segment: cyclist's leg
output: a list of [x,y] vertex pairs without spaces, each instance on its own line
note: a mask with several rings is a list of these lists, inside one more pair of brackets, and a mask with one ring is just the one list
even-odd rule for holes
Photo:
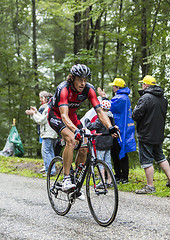
[[59,156],[63,147],[61,143],[61,137],[57,137],[59,138],[55,139],[54,146],[53,145],[54,150],[54,154],[55,156]]
[[61,131],[61,134],[63,138],[64,139],[66,144],[63,152],[63,161],[64,175],[69,175],[70,171],[70,169],[73,159],[73,153],[75,145],[74,135],[67,127],[65,128]]
[[70,175],[70,169],[73,159],[73,153],[75,145],[74,135],[66,126],[61,132],[61,134],[63,138],[64,139],[66,144],[63,153],[63,162],[64,180],[63,185],[62,187],[64,191],[66,191],[70,189],[75,187],[76,185],[73,183],[72,182]]
[[72,163],[73,157],[73,152],[75,145],[74,133],[69,130],[63,122],[62,119],[58,118],[54,111],[50,110],[49,113],[48,118],[50,126],[59,134],[62,136],[65,141],[66,144],[63,153],[63,165],[64,177],[63,190],[66,190],[74,187],[75,185],[76,184],[72,184],[70,176],[70,168]]
[[85,163],[87,156],[87,148],[82,147],[84,148],[80,147],[80,149],[78,151],[75,162],[76,162],[76,169],[80,163]]
[[[76,166],[77,168],[80,163],[85,163],[87,155],[87,146],[82,146],[84,147],[80,147],[80,149],[79,149],[75,160]],[[76,128],[82,129],[83,127],[82,123],[81,122],[78,118],[77,114],[74,114],[74,118],[72,120],[75,125],[76,126],[78,127]],[[84,141],[86,145],[87,142],[87,139],[85,137]]]

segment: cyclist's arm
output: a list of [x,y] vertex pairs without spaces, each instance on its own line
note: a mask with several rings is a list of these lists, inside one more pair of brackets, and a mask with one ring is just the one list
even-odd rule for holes
[[102,109],[101,107],[100,107],[96,109],[96,113],[97,113],[99,119],[106,128],[109,129],[112,125],[109,118],[106,114]]
[[59,108],[62,120],[67,127],[74,133],[77,128],[73,123],[69,117],[68,114],[69,110],[68,106],[62,106]]
[[[108,116],[106,114],[102,109],[101,107],[100,107],[96,109],[96,113],[97,113],[99,119],[107,129],[108,129],[113,126],[116,128],[118,128],[115,124],[114,120],[113,123],[115,125],[112,125],[110,120]],[[110,135],[114,138],[117,138],[118,137],[117,133],[114,133]]]

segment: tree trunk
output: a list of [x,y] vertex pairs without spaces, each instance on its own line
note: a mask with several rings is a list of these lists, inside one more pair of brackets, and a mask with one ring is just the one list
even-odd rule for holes
[[[94,27],[92,28],[92,32],[91,36],[88,41],[87,44],[87,48],[88,50],[92,50],[94,45],[94,40],[96,32],[96,30],[99,30],[100,29],[101,19],[102,16],[104,11],[99,15],[99,16],[96,21]],[[93,26],[93,24],[90,25]],[[92,21],[91,22],[92,24]]]
[[142,10],[141,8],[142,14],[142,18],[141,35],[141,50],[142,60],[141,64],[142,70],[142,77],[145,77],[143,76],[147,75],[148,71],[147,58],[147,15],[146,17],[147,9],[146,11],[147,2],[146,0],[142,0]]
[[105,66],[105,56],[106,42],[106,33],[105,35],[106,27],[106,23],[107,13],[105,13],[104,20],[104,28],[103,41],[102,56],[101,63],[102,61],[102,66],[101,81],[101,87],[103,90],[104,86],[104,80]]
[[77,12],[76,14],[75,12],[74,19],[74,54],[76,55],[78,52],[82,47],[82,35],[81,22],[80,24],[81,18],[81,13]]
[[[115,76],[114,76],[115,78],[118,72],[119,58],[122,45],[122,44],[119,38],[117,38],[116,52],[115,67],[115,73],[114,71]],[[121,22],[122,12],[123,0],[120,1],[119,11],[119,15],[118,30],[118,36],[120,36],[120,30]]]
[[18,16],[19,12],[18,14],[19,9],[18,4],[18,0],[16,0],[16,18],[15,25],[16,39],[16,45],[18,58],[19,72],[19,77],[21,77],[21,72],[20,65],[21,67],[20,60],[20,42],[19,27],[19,23]]
[[[161,0],[159,0],[156,10],[154,18],[153,25],[151,33],[149,46],[148,57],[150,57],[152,53],[151,54],[151,49],[153,41],[153,38],[154,34],[157,21],[158,11],[159,13],[160,8]],[[150,72],[151,64],[148,64],[148,72]]]
[[[33,73],[34,81],[36,82],[35,91],[36,95],[39,96],[39,87],[38,74],[37,69],[38,71],[37,57],[36,40],[37,42],[36,29],[36,11],[35,0],[32,0],[32,17],[33,29],[32,28],[33,35]],[[37,101],[36,103],[38,106],[39,101]]]
[[[37,58],[36,39],[37,41],[36,32],[36,5],[35,0],[32,0],[32,16],[33,30],[32,28],[33,34],[33,77],[36,84],[35,85],[35,93],[37,97],[36,100],[36,105],[38,108],[39,102],[39,87],[38,74],[37,70],[38,70]],[[38,148],[37,146],[37,156],[41,156],[41,152]],[[37,145],[39,141],[39,137],[37,137]]]
[[88,20],[84,20],[83,27],[83,41],[82,39],[83,43],[83,48],[87,49],[89,38],[89,33],[90,23],[89,14],[91,10],[91,6],[89,6],[85,11],[83,15],[83,18]]
[[138,79],[139,73],[138,68],[139,70],[139,64],[140,60],[138,56],[138,50],[135,50],[137,51],[133,53],[131,68],[130,77],[129,86],[132,90],[132,99],[131,97],[132,108],[134,108],[139,98],[138,89],[138,82],[135,80]]

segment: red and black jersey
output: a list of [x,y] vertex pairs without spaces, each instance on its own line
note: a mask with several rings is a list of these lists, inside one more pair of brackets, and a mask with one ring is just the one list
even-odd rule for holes
[[55,111],[56,115],[60,118],[61,118],[60,114],[59,107],[64,106],[68,106],[69,110],[69,117],[72,118],[75,113],[75,112],[86,99],[88,98],[94,108],[95,109],[96,109],[101,106],[97,98],[96,92],[93,85],[89,83],[86,83],[86,85],[83,91],[84,92],[77,92],[72,89],[71,84],[70,82],[66,81],[65,81],[63,82],[57,86],[56,91],[52,99],[49,104],[49,107]]

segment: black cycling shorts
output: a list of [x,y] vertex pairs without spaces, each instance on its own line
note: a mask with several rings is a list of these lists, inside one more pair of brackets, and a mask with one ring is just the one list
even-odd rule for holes
[[[53,129],[60,135],[61,135],[61,131],[65,128],[66,128],[66,126],[62,120],[63,119],[59,118],[53,109],[49,109],[48,116],[48,120],[51,127]],[[80,129],[84,127],[83,126],[81,122],[78,118],[76,114],[75,113],[74,118],[70,118],[73,123],[76,127]]]

